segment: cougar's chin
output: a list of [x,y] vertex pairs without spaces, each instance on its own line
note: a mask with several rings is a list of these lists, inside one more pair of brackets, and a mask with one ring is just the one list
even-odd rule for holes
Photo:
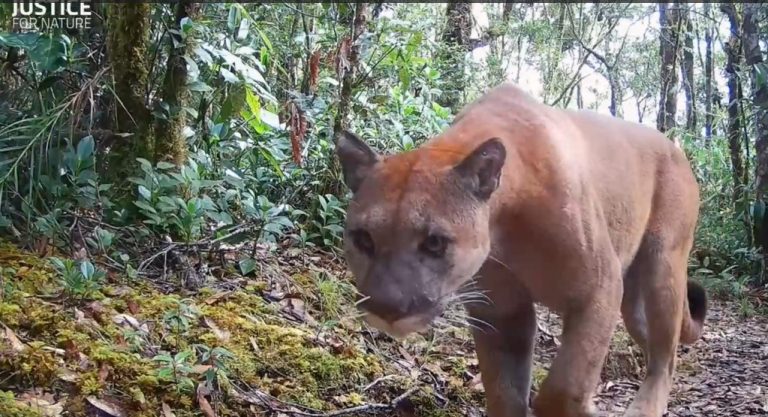
[[440,314],[440,310],[435,309],[429,312],[417,314],[405,317],[392,321],[388,321],[370,312],[364,316],[364,320],[373,327],[397,339],[403,339],[412,334],[422,332],[428,329],[435,318]]

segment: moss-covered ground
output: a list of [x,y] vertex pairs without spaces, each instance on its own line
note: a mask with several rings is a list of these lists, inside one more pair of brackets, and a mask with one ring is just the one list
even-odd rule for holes
[[363,406],[360,414],[384,407],[366,409],[365,404],[388,404],[409,389],[418,388],[406,401],[408,408],[419,409],[419,415],[461,415],[467,403],[480,403],[481,396],[472,381],[476,372],[466,331],[455,329],[448,334],[418,335],[401,345],[364,327],[354,312],[352,287],[345,279],[341,265],[320,261],[288,267],[273,265],[250,277],[234,275],[192,294],[164,293],[157,284],[112,274],[100,289],[84,298],[70,296],[50,262],[7,243],[0,243],[0,416],[92,415],[96,412],[130,416],[208,416],[280,415],[292,411],[317,413]]

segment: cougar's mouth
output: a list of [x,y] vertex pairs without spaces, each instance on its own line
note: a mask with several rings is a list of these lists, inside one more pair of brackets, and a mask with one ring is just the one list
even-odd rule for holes
[[441,303],[431,303],[427,305],[420,306],[420,308],[406,315],[398,316],[379,314],[362,306],[361,309],[364,313],[363,319],[371,326],[397,339],[402,339],[413,333],[419,333],[427,330],[435,319],[443,313],[445,306]]

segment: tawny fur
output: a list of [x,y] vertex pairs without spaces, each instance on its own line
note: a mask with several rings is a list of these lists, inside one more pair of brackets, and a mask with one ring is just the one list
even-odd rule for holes
[[[377,249],[362,255],[358,245],[345,242],[347,260],[361,287],[374,299],[383,291],[396,294],[412,303],[401,311],[412,311],[414,300],[435,301],[456,289],[474,275],[492,303],[467,306],[471,315],[492,328],[474,332],[490,417],[523,417],[527,411],[535,321],[533,303],[540,303],[564,315],[563,344],[533,404],[538,417],[592,416],[592,397],[617,319],[621,314],[631,335],[646,354],[648,374],[626,416],[660,417],[664,411],[672,383],[677,343],[692,343],[700,337],[706,312],[706,296],[700,286],[688,281],[686,269],[698,216],[699,188],[684,153],[665,136],[651,128],[586,111],[574,112],[544,106],[514,86],[504,85],[492,90],[459,114],[451,127],[416,150],[386,157],[368,155],[361,167],[357,149],[343,143],[339,150],[348,180],[354,176],[356,192],[348,214],[347,231],[366,229]],[[468,202],[454,186],[453,169],[489,138],[498,138],[505,151],[498,186],[487,201]],[[419,225],[434,222],[457,238],[442,263],[424,271],[440,270],[442,277],[422,278],[412,271],[399,272],[405,251],[424,236]],[[432,315],[400,317],[379,306],[371,321],[391,334],[418,331]],[[413,279],[390,278],[402,273],[413,275]]]

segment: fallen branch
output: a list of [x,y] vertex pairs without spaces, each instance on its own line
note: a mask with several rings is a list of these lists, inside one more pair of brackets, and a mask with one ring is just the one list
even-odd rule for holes
[[327,412],[313,411],[303,411],[295,409],[285,409],[273,407],[271,403],[277,402],[285,406],[292,406],[269,395],[261,392],[246,392],[238,393],[242,399],[249,403],[260,406],[267,407],[272,412],[276,412],[294,416],[309,417],[340,417],[352,415],[367,414],[378,412],[392,411],[397,409],[398,405],[412,395],[421,389],[421,386],[414,386],[388,403],[379,403],[365,404],[358,406]]

